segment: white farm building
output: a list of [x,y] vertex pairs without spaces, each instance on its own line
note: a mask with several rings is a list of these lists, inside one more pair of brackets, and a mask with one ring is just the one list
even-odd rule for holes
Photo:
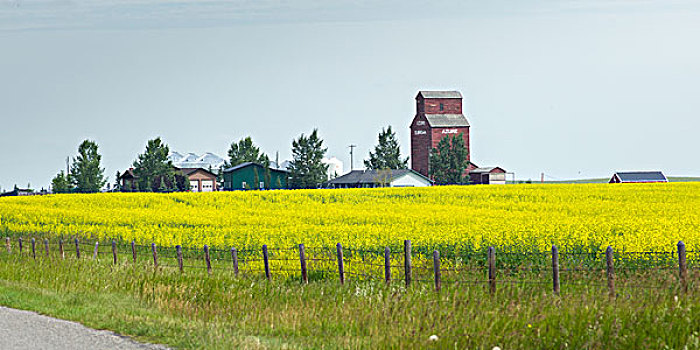
[[323,158],[321,163],[328,165],[327,175],[328,179],[332,179],[336,178],[342,174],[343,174],[343,162],[334,156],[330,158]]
[[326,183],[326,187],[335,188],[362,188],[385,187],[424,187],[432,185],[432,181],[414,170],[408,169],[400,169],[392,170],[389,169],[385,170],[354,170],[344,175],[331,180]]

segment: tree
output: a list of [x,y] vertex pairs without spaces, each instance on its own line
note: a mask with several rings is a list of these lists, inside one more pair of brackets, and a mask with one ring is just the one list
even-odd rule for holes
[[257,168],[254,167],[253,169],[254,175],[254,179],[252,188],[255,189],[261,189],[259,186],[260,179],[259,176],[257,169]]
[[441,139],[436,148],[431,149],[429,164],[430,164],[429,173],[434,180],[440,184],[460,184],[464,183],[463,173],[469,163],[467,159],[468,152],[465,146],[462,134],[452,137],[448,136]]
[[175,171],[171,161],[167,159],[169,148],[166,144],[161,141],[160,137],[148,141],[144,154],[139,154],[137,159],[133,163],[135,179],[138,189],[146,191],[158,191],[161,187],[161,182],[166,182],[162,186],[170,189],[175,181]]
[[52,180],[52,191],[55,193],[68,193],[73,189],[68,178],[62,170]]
[[188,176],[182,175],[177,175],[175,176],[176,182],[176,189],[179,191],[189,191],[191,190],[191,186],[190,181]]
[[269,166],[265,168],[264,173],[264,189],[270,189],[271,185],[271,172]]
[[317,129],[314,129],[308,137],[302,134],[292,144],[293,159],[289,164],[288,169],[290,173],[290,182],[289,186],[292,188],[314,188],[323,182],[327,180],[327,173],[328,165],[323,163],[322,159],[328,149],[323,147],[323,140],[319,138]]
[[400,148],[395,134],[392,130],[391,126],[388,126],[386,130],[382,129],[378,136],[378,143],[375,147],[374,151],[369,153],[369,159],[364,161],[365,166],[369,169],[407,169],[408,157],[401,159]]
[[281,189],[282,187],[282,183],[280,177],[277,177],[276,180],[276,187],[277,189]]
[[107,181],[103,173],[105,168],[100,168],[101,155],[98,152],[98,146],[94,141],[88,140],[84,140],[80,145],[78,149],[78,156],[74,158],[71,167],[71,172],[69,176],[70,181],[78,192],[88,193],[100,191]]
[[217,184],[217,188],[221,189],[224,188],[224,182],[223,171],[223,167],[219,167],[221,168],[218,168],[216,180]]
[[114,187],[113,186],[114,191],[122,191],[120,180],[120,178],[121,176],[119,171],[116,172]]
[[166,192],[168,189],[166,185],[166,182],[161,179],[163,178],[160,178],[158,189],[158,192]]
[[247,162],[252,162],[262,164],[268,166],[269,164],[269,158],[263,153],[261,153],[259,148],[253,144],[251,137],[245,137],[237,143],[232,143],[228,152],[229,159],[224,166],[228,167],[235,166]]
[[378,169],[374,181],[380,185],[382,187],[387,187],[391,182],[391,169]]

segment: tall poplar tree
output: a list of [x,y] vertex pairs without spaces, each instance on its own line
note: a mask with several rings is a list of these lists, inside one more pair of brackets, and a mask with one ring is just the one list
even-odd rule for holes
[[463,177],[463,173],[469,164],[467,158],[468,152],[466,148],[462,134],[451,137],[447,136],[441,139],[436,148],[431,149],[429,164],[429,173],[435,182],[439,184],[461,184],[468,181]]
[[121,175],[119,171],[117,171],[115,176],[115,180],[113,188],[114,191],[122,191],[122,185],[120,181],[120,179]]
[[378,143],[375,147],[374,152],[369,152],[369,159],[364,161],[364,165],[369,169],[407,169],[408,157],[404,159],[401,158],[400,147],[395,134],[392,130],[391,126],[388,126],[386,130],[384,128],[379,134],[378,139]]
[[292,148],[293,160],[289,163],[288,170],[290,173],[289,186],[292,188],[314,188],[327,180],[327,175],[328,165],[323,163],[322,160],[327,150],[323,145],[323,141],[318,135],[317,129],[314,129],[308,137],[302,133],[292,144]]
[[172,188],[175,183],[175,171],[173,167],[172,162],[167,159],[169,152],[169,147],[159,137],[148,141],[144,154],[139,154],[137,159],[133,163],[135,179],[138,187],[137,188],[144,191],[158,191],[164,188]]
[[224,166],[231,167],[247,162],[252,162],[261,164],[265,166],[269,166],[269,158],[263,153],[260,150],[252,141],[251,137],[245,137],[237,143],[233,142],[230,147],[228,153],[229,159]]
[[66,193],[71,192],[72,186],[69,181],[68,176],[65,175],[64,171],[60,171],[52,180],[52,193]]
[[93,141],[89,140],[85,140],[79,145],[78,154],[73,160],[71,167],[71,173],[69,176],[70,181],[78,192],[87,193],[100,191],[107,181],[104,175],[104,168],[100,168],[101,156],[98,152],[98,145]]

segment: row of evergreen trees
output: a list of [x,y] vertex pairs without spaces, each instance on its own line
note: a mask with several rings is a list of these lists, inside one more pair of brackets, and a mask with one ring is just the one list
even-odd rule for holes
[[[115,189],[126,191],[156,191],[160,192],[173,191],[184,191],[190,188],[188,177],[176,173],[171,163],[167,159],[169,148],[159,137],[148,141],[145,152],[139,155],[133,163],[135,179],[130,188],[122,188],[119,179],[121,173],[117,172],[115,184]],[[101,166],[101,156],[98,152],[98,146],[93,140],[83,140],[78,149],[78,155],[73,159],[69,174],[65,174],[62,170],[52,179],[52,189],[54,193],[69,193],[74,192],[85,193],[98,192],[106,185],[107,179],[104,175],[104,170]]]
[[[121,188],[119,171],[116,176],[115,189],[125,191],[187,191],[190,187],[188,178],[175,172],[172,163],[168,161],[169,147],[158,137],[147,142],[145,152],[139,155],[133,163],[135,180],[130,188]],[[309,135],[302,134],[292,142],[292,152],[293,158],[288,167],[290,188],[313,188],[326,181],[328,166],[322,162],[327,150],[318,134],[318,130],[314,129]],[[52,188],[54,193],[81,192],[99,192],[107,182],[101,163],[101,156],[98,152],[98,146],[94,141],[85,140],[78,146],[78,155],[74,158],[68,175],[61,171],[52,181]],[[436,148],[432,149],[430,155],[430,175],[439,184],[465,183],[462,173],[468,165],[466,148],[461,134],[456,136],[443,138]],[[379,133],[378,142],[373,151],[369,151],[369,159],[364,161],[365,168],[378,170],[389,169],[406,169],[408,164],[408,157],[402,159],[399,144],[390,125]],[[267,169],[264,174],[264,183],[270,183],[270,158],[255,145],[250,137],[246,137],[231,144],[225,167],[230,167],[246,162],[254,162],[262,165]]]
[[[327,150],[323,145],[323,140],[318,136],[318,132],[315,128],[310,135],[301,134],[292,144],[293,158],[288,167],[290,174],[289,188],[313,188],[326,181],[328,166],[321,161]],[[442,139],[436,148],[432,149],[430,153],[430,176],[437,184],[461,184],[468,183],[468,179],[463,176],[464,171],[469,165],[467,158],[468,152],[461,133],[452,137],[448,136]],[[389,126],[378,134],[378,142],[373,151],[369,151],[369,159],[363,161],[366,168],[375,170],[398,169],[407,169],[409,157],[401,157],[400,147],[394,131]],[[249,136],[237,142],[232,143],[228,152],[229,160],[225,166],[233,166],[246,162],[256,162],[269,168],[270,161],[269,157],[260,151]],[[265,175],[265,184],[269,183],[269,169]]]

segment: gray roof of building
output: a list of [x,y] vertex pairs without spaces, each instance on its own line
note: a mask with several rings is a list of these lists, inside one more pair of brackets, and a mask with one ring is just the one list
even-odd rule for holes
[[422,96],[424,98],[457,98],[461,99],[462,97],[461,93],[458,91],[419,91],[418,96]]
[[424,114],[427,120],[431,127],[466,127],[470,126],[466,118],[463,114]]
[[660,171],[637,171],[633,172],[617,172],[615,173],[622,182],[666,182],[668,181],[665,175]]
[[388,169],[384,170],[355,170],[327,182],[330,184],[372,184],[386,182],[390,182],[409,173],[414,173],[424,178],[424,176],[410,169]]
[[481,168],[477,168],[470,171],[470,173],[489,173],[494,170],[496,169],[500,169],[503,170],[502,168],[498,167],[479,167]]

